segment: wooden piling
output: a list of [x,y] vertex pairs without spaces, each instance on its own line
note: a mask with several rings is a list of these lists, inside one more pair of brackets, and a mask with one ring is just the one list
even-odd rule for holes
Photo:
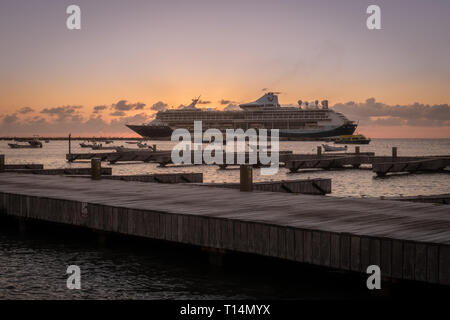
[[321,146],[317,146],[317,155],[320,156],[321,156],[322,152],[322,147]]
[[70,156],[71,153],[71,134],[69,134],[68,139],[68,150]]
[[[358,157],[360,154],[360,146],[355,146],[355,153]],[[352,167],[356,169],[359,168],[360,168],[361,164],[362,163],[356,163],[352,164]]]
[[250,165],[241,165],[240,168],[240,191],[245,192],[251,192],[253,189],[253,181],[252,166]]
[[5,170],[5,155],[1,154],[0,155],[0,172],[4,172]]
[[392,147],[392,158],[397,158],[397,147]]
[[97,158],[93,158],[92,160],[91,158],[91,178],[94,180],[100,180],[101,178],[101,159]]

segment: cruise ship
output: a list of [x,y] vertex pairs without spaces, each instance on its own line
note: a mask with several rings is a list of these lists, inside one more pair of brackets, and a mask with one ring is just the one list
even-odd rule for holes
[[126,125],[144,138],[155,140],[170,140],[172,131],[178,128],[185,128],[192,132],[194,128],[194,121],[202,121],[202,129],[206,130],[210,128],[220,129],[223,133],[227,129],[278,129],[280,140],[302,140],[331,137],[353,134],[357,126],[355,122],[348,119],[341,113],[328,108],[328,100],[323,100],[320,106],[317,100],[311,103],[298,100],[298,106],[290,107],[282,107],[278,102],[278,97],[276,93],[268,92],[256,101],[239,105],[240,110],[222,111],[196,108],[199,98],[193,99],[191,104],[181,109],[170,109],[158,112],[154,120],[147,124],[137,125]]

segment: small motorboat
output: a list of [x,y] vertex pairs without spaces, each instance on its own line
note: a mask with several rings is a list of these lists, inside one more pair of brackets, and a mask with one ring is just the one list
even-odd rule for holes
[[118,152],[137,152],[142,151],[141,149],[133,148],[129,148],[122,146],[118,147],[115,147],[115,150]]
[[151,147],[146,144],[147,143],[138,142],[137,145],[139,148],[149,148]]
[[104,146],[100,143],[94,143],[91,148],[93,149],[91,150],[116,150],[117,147],[111,146]]
[[35,139],[26,141],[28,144],[9,143],[8,144],[10,148],[18,149],[19,148],[42,148],[43,145],[42,144],[39,140]]
[[322,144],[323,147],[325,152],[330,152],[341,151],[345,151],[347,150],[347,146],[342,147],[338,146],[331,146],[326,144]]
[[91,144],[90,144],[83,142],[81,144],[80,142],[80,147],[85,148],[91,148],[95,145]]
[[334,141],[336,145],[337,144],[369,144],[371,140],[370,138],[366,138],[364,135],[358,134],[356,135],[346,135],[340,136]]

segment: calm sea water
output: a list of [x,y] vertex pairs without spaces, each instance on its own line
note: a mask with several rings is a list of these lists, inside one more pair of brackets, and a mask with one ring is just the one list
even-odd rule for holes
[[[0,223],[0,299],[83,299],[87,298],[110,299],[232,299],[255,298],[272,299],[313,298],[362,298],[370,296],[365,286],[365,279],[349,277],[329,271],[316,272],[307,268],[279,266],[270,260],[246,261],[240,258],[224,268],[219,268],[209,265],[204,253],[182,248],[169,248],[145,242],[133,243],[118,241],[106,247],[99,247],[95,238],[84,234],[56,233],[50,229],[33,228],[24,235]],[[415,174],[379,179],[369,170],[316,171],[291,174],[282,167],[278,175],[272,177],[260,176],[257,169],[255,176],[256,181],[324,177],[332,178],[332,196],[367,196],[437,194],[450,192],[450,174]],[[70,167],[87,167],[87,163],[68,164],[65,160],[67,141],[51,141],[41,149],[8,149],[6,141],[0,141],[0,153],[5,154],[7,163],[43,163],[47,168]],[[392,146],[398,146],[398,154],[408,156],[450,154],[450,139],[430,140],[388,140],[376,139],[368,146],[362,146],[361,151],[372,151],[379,155],[390,155]],[[203,172],[206,182],[239,181],[239,170],[220,170],[215,166],[202,166],[175,168],[159,168],[154,164],[113,164],[113,174],[139,174],[161,172]],[[82,272],[82,290],[72,291],[66,288],[66,267],[71,264],[80,265]],[[319,142],[281,142],[280,150],[291,150],[297,153],[314,153]],[[72,152],[86,152],[75,140],[72,144]],[[160,149],[170,149],[171,142],[155,142]],[[124,141],[116,141],[113,145],[125,145]]]

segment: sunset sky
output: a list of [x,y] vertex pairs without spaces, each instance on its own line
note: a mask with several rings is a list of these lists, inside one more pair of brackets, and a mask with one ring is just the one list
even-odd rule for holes
[[[255,100],[264,93],[263,88],[282,92],[279,98],[281,104],[295,104],[299,98],[305,101],[328,99],[330,104],[353,120],[360,121],[359,132],[374,137],[450,137],[450,0],[373,0],[369,1],[359,0],[148,0],[1,0],[0,8],[0,135],[66,135],[69,131],[78,135],[125,134],[134,135],[123,124],[148,122],[156,110],[188,104],[194,96],[202,95],[202,108],[220,108]],[[66,25],[66,7],[74,3],[81,7],[81,30],[67,30]],[[366,8],[371,4],[380,5],[382,30],[367,30],[366,25]]]

